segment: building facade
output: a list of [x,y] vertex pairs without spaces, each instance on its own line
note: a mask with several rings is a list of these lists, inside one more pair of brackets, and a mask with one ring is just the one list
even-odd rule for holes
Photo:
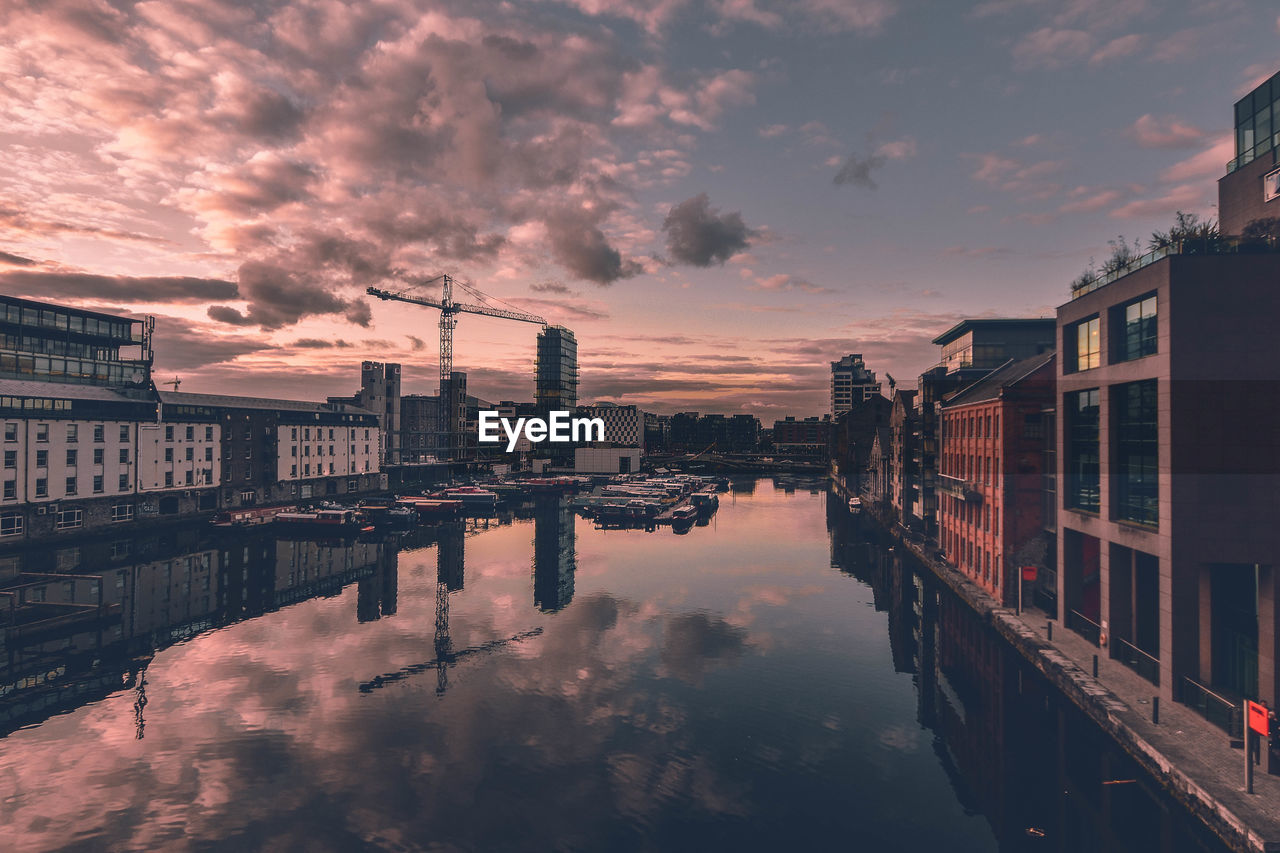
[[1054,353],[1048,353],[1009,363],[949,398],[940,408],[939,497],[939,544],[948,561],[1005,606],[1017,606],[1021,567],[1043,557],[1049,543],[1043,534],[1044,523],[1042,499],[1044,466],[1043,409],[1054,400]]
[[542,413],[557,410],[573,411],[578,402],[578,362],[576,338],[571,330],[561,326],[547,326],[538,334],[537,347],[535,403]]
[[831,362],[831,415],[837,418],[841,413],[849,411],[853,406],[881,393],[881,385],[876,379],[876,374],[866,368],[861,354],[849,354],[837,361]]
[[1235,156],[1227,166],[1227,174],[1219,180],[1219,212],[1221,233],[1228,235],[1244,235],[1252,223],[1267,219],[1280,218],[1280,73],[1277,73],[1234,104]]

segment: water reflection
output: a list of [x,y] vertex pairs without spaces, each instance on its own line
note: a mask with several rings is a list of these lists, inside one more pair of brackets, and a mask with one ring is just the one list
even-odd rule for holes
[[0,708],[8,722],[0,756],[0,797],[16,849],[201,847],[222,849],[699,850],[855,849],[909,851],[1200,849],[1184,819],[1087,724],[967,614],[812,481],[737,481],[712,524],[682,536],[579,526],[565,501],[553,499],[504,508],[499,515],[364,541],[312,542],[258,535],[212,538],[196,531],[17,557],[7,577],[46,584],[45,598],[23,606],[48,617],[50,595],[76,605],[55,632],[9,632]]

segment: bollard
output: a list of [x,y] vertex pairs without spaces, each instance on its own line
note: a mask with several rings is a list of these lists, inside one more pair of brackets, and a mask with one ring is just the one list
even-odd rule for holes
[[1152,700],[1152,720],[1154,725],[1159,725],[1159,696],[1154,696]]
[[1099,670],[1099,662],[1098,655],[1094,653],[1092,661],[1092,670],[1093,678],[1096,679],[1098,678]]

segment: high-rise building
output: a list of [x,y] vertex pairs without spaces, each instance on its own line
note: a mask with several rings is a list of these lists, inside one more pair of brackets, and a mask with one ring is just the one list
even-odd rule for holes
[[876,374],[866,368],[861,354],[850,354],[837,361],[831,362],[831,412],[833,416],[849,411],[854,405],[881,393],[881,385],[876,379]]
[[377,415],[385,444],[381,449],[382,464],[398,464],[401,460],[401,364],[366,361],[362,363],[361,390],[357,397],[357,405]]
[[562,326],[548,326],[537,336],[536,403],[539,410],[545,412],[556,410],[572,411],[577,406],[578,392],[578,370],[577,343],[572,331]]

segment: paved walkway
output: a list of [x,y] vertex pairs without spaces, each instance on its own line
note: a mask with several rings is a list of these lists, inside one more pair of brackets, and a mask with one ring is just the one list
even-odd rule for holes
[[[1255,850],[1280,850],[1280,777],[1266,773],[1266,754],[1254,769],[1254,794],[1244,793],[1244,750],[1230,747],[1231,737],[1186,705],[1164,701],[1160,703],[1158,726],[1152,722],[1152,697],[1158,690],[1136,672],[1055,621],[1051,644],[1047,638],[1048,619],[1038,611],[1026,611],[1020,616],[1008,610],[994,610],[993,620],[1004,624],[1010,629],[1024,631],[1063,656],[1063,663],[1076,670],[1072,678],[1084,688],[1090,686],[1103,692],[1095,697],[1108,708],[1109,715],[1136,735],[1130,745],[1142,750],[1159,766],[1185,777],[1187,795],[1220,804],[1225,811],[1218,811],[1224,818],[1234,817],[1240,831]],[[1099,675],[1096,681],[1092,678],[1093,655],[1099,655]]]

